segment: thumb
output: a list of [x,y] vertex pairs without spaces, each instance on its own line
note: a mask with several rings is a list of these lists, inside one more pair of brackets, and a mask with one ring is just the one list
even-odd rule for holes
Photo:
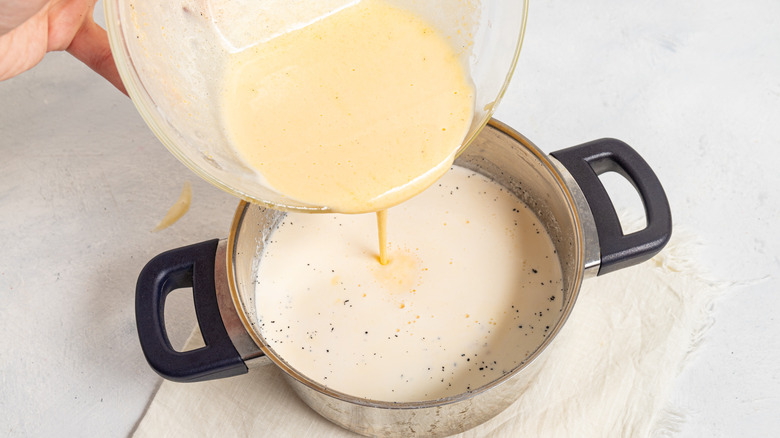
[[91,19],[87,19],[73,38],[66,51],[106,79],[124,94],[128,94],[121,80],[110,48],[106,31]]

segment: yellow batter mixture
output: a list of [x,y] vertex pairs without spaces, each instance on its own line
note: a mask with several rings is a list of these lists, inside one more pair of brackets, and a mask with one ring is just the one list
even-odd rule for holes
[[290,32],[233,55],[227,71],[222,111],[229,136],[243,159],[261,174],[274,189],[296,201],[330,208],[335,212],[352,213],[379,211],[408,199],[425,189],[448,170],[472,122],[474,89],[456,53],[438,31],[414,14],[391,6],[380,0],[364,0],[300,29]]

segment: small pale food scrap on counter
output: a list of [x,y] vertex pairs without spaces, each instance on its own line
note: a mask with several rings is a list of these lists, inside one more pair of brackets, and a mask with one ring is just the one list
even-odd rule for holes
[[180,196],[171,207],[163,218],[153,230],[155,232],[165,229],[172,225],[187,213],[191,204],[192,194],[191,183],[188,181],[184,183]]

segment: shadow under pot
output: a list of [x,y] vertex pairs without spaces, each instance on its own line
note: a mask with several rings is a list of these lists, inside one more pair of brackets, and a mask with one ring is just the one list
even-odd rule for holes
[[[535,329],[540,335],[532,347],[511,348],[511,344],[485,345],[512,359],[511,364],[473,359],[473,351],[457,351],[446,366],[459,367],[459,374],[470,368],[485,378],[478,383],[453,390],[432,387],[431,397],[373,397],[341,391],[320,376],[300,371],[307,365],[279,355],[279,339],[273,339],[258,307],[258,271],[274,241],[274,235],[284,221],[295,215],[243,202],[238,207],[228,240],[217,239],[165,252],[152,259],[141,272],[136,290],[136,318],[142,349],[151,367],[166,379],[187,382],[224,378],[245,373],[256,365],[272,363],[280,368],[292,388],[307,405],[329,420],[349,430],[368,436],[446,436],[473,428],[498,414],[523,395],[521,389],[527,382],[526,368],[550,346],[571,312],[583,280],[642,262],[659,252],[670,239],[672,228],[671,212],[663,188],[649,165],[628,145],[615,139],[598,140],[545,155],[523,136],[493,119],[454,164],[486,178],[526,206],[548,237],[560,278],[548,279],[556,286],[555,304],[550,321]],[[176,352],[168,341],[163,318],[166,297],[173,289],[191,287],[199,326],[206,346],[192,351]],[[618,172],[632,183],[645,206],[646,228],[624,235],[614,207],[598,175],[608,171]],[[491,332],[529,330],[504,310],[502,315],[481,323]],[[399,374],[390,367],[387,375],[376,372],[368,377],[377,382],[392,382]],[[345,359],[342,367],[358,375],[360,366]],[[377,353],[377,342],[365,342],[365,355]],[[451,387],[456,378],[426,379]],[[485,300],[486,291],[473,290],[474,299]],[[378,326],[388,316],[381,314],[371,314]],[[518,286],[518,295],[533,293],[532,288]],[[334,295],[333,302],[345,308],[349,303]],[[452,328],[441,327],[440,337],[452,334]],[[327,295],[330,284],[324,285],[320,295]],[[527,269],[518,262],[517,271]],[[441,295],[442,303],[450,297]]]

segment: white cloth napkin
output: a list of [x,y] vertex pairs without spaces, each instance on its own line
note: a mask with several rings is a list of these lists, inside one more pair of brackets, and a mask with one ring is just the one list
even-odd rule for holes
[[[691,240],[675,236],[665,250],[651,261],[601,277],[585,281],[571,316],[546,355],[527,370],[534,376],[518,401],[491,420],[458,436],[465,437],[646,437],[673,431],[683,418],[667,401],[674,380],[698,344],[710,322],[709,313],[714,299],[724,289],[722,285],[707,279],[692,261]],[[274,365],[251,370],[247,375],[216,381],[184,384],[164,381],[135,429],[134,437],[192,437],[196,436],[245,437],[346,437],[355,435],[330,423],[303,404],[282,379],[281,372]],[[198,342],[192,337],[187,344]]]

